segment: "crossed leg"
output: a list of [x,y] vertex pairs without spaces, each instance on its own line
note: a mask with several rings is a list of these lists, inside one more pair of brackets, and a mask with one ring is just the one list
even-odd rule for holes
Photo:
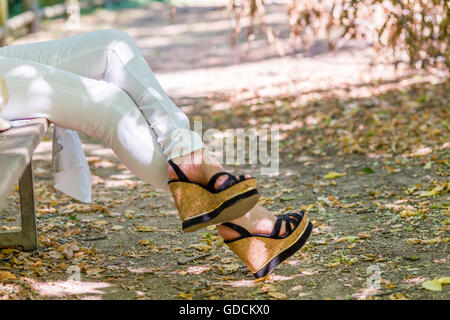
[[9,120],[43,117],[61,127],[78,131],[101,140],[112,149],[123,163],[139,178],[161,189],[167,189],[167,161],[154,133],[130,96],[113,84],[84,77],[61,69],[30,61],[0,56],[0,71],[7,84],[10,97],[5,109],[1,112],[1,116]]
[[169,159],[186,155],[196,150],[205,148],[199,135],[189,129],[189,119],[169,98],[159,84],[132,37],[123,31],[112,29],[95,31],[56,40],[0,48],[0,56],[36,62],[42,64],[71,72],[84,77],[104,81],[113,84],[127,93],[141,111],[154,132],[165,156]]
[[[142,179],[157,187],[166,189],[167,175],[171,178],[177,178],[171,170],[167,173],[167,159],[178,159],[183,169],[194,182],[205,183],[213,174],[224,169],[205,150],[200,137],[189,129],[189,120],[173,103],[163,91],[143,57],[133,38],[126,33],[118,30],[100,30],[71,37],[50,41],[0,48],[0,56],[13,57],[24,63],[28,61],[35,69],[41,69],[50,91],[59,91],[54,95],[47,94],[47,103],[52,106],[52,112],[32,112],[32,107],[25,102],[34,100],[27,94],[19,103],[11,103],[4,113],[6,118],[42,116],[63,127],[76,130],[99,138],[111,147],[130,170]],[[234,221],[254,232],[270,233],[277,218],[262,206],[257,206],[244,216]],[[94,108],[79,109],[80,101],[76,99],[71,100],[62,107],[60,103],[74,95],[95,104]],[[221,226],[218,231],[226,238],[233,236],[234,231]],[[15,75],[7,78],[9,82],[21,82]],[[191,162],[191,156],[199,154],[202,160]],[[92,92],[104,93],[100,102]],[[95,121],[82,121],[81,114]],[[68,79],[58,84],[58,76]],[[23,89],[16,89],[16,102],[18,93]],[[57,86],[62,86],[61,90],[55,90]],[[146,121],[153,130],[145,126]],[[143,113],[139,116],[138,108]],[[72,86],[70,82],[79,83]],[[187,158],[187,164],[182,166]]]
[[[167,177],[175,178],[173,172],[167,170],[167,159],[174,159],[194,182],[205,184],[214,173],[223,169],[205,149],[200,137],[189,129],[189,120],[173,103],[162,90],[133,40],[128,34],[115,30],[101,30],[81,35],[48,42],[41,42],[19,46],[0,48],[0,71],[8,86],[10,93],[10,101],[1,115],[8,119],[44,117],[59,126],[78,131],[100,139],[114,150],[118,157],[136,176],[158,188],[167,188]],[[262,207],[257,205],[243,216],[231,222],[243,227],[251,233],[268,234],[281,228],[279,235],[283,235],[286,230],[286,223],[282,227],[274,215]],[[226,240],[238,237],[239,232],[222,225],[217,227],[221,236]],[[266,251],[263,247],[261,251],[247,252],[247,255],[256,257],[265,255]],[[192,163],[190,159],[200,156],[200,163]]]

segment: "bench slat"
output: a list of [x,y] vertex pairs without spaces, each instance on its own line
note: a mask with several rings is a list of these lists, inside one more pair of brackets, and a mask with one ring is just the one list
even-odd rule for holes
[[0,207],[6,202],[5,200],[11,190],[21,177],[26,167],[30,162],[34,151],[39,144],[41,140],[48,128],[48,121],[41,118],[39,119],[12,121],[13,128],[4,132],[0,132]]

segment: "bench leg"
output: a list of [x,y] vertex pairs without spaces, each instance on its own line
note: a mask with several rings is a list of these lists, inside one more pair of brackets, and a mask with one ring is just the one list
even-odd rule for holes
[[38,245],[37,236],[37,229],[36,220],[35,205],[34,192],[33,179],[32,160],[26,168],[19,182],[20,192],[21,223],[22,243],[23,247],[25,251],[31,251],[36,250]]

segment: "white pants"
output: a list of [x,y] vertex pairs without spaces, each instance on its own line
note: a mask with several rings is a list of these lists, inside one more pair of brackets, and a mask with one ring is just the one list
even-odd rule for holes
[[189,120],[167,96],[160,86],[132,37],[126,33],[118,30],[101,30],[56,40],[0,48],[0,75],[4,77],[9,90],[10,100],[0,115],[9,120],[43,117],[61,127],[78,131],[101,140],[113,150],[119,158],[136,176],[158,188],[166,189],[167,177],[167,159],[188,154],[204,147],[199,135],[189,129]]

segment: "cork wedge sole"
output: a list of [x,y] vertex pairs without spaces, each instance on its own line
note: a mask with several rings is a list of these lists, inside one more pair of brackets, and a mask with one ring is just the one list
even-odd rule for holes
[[210,225],[220,224],[232,220],[236,219],[244,215],[249,211],[257,204],[259,197],[256,189],[248,191],[241,195],[238,195],[224,202],[215,210],[197,217],[185,220],[182,225],[184,232],[193,232]]
[[256,272],[255,271],[254,275],[256,279],[265,277],[277,266],[297,252],[297,251],[301,249],[308,239],[310,237],[313,227],[312,223],[309,222],[304,232],[291,246],[287,248],[269,261],[266,265]]
[[[241,233],[242,237],[229,241],[224,241],[229,247],[248,268],[254,274],[255,278],[262,278],[266,276],[277,266],[297,252],[304,245],[311,234],[313,227],[306,215],[301,215],[301,219],[296,228],[285,237],[276,238],[265,235],[253,235],[249,233],[244,229],[240,227],[238,229],[229,223],[223,224],[231,227],[235,230]],[[240,229],[246,232],[238,231]]]
[[169,182],[169,187],[173,196],[182,224],[183,232],[193,232],[199,229],[213,224],[217,224],[232,220],[244,215],[258,203],[259,195],[256,186],[256,180],[252,178],[240,182],[220,192],[214,193],[195,183],[178,181]]

